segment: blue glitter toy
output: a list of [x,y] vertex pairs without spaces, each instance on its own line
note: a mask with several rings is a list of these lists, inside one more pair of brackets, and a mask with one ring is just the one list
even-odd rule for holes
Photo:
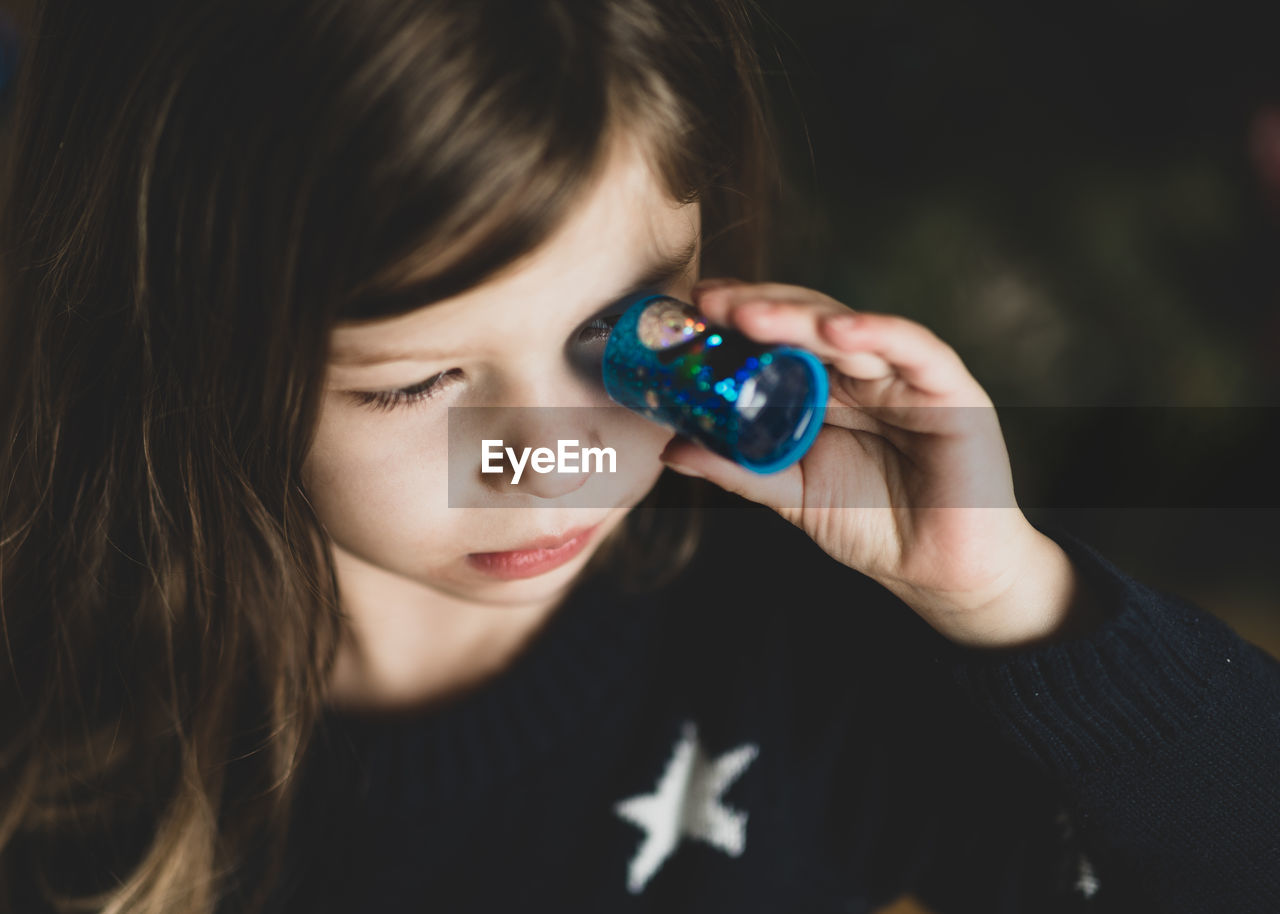
[[604,349],[602,370],[605,390],[614,401],[668,427],[749,469],[762,473],[778,472],[802,458],[815,439],[823,422],[828,394],[826,368],[814,354],[800,348],[758,343],[738,331],[708,324],[691,305],[662,294],[644,293],[619,305],[626,308],[616,322]]

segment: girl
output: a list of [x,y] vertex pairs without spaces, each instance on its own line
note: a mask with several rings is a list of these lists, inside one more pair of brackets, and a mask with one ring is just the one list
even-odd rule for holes
[[[700,273],[759,277],[766,153],[757,66],[737,0],[296,0],[99,4],[47,0],[23,60],[3,221],[4,293],[0,315],[0,610],[3,622],[0,887],[6,910],[123,912],[485,910],[868,911],[909,890],[940,911],[1260,911],[1280,908],[1278,666],[1202,611],[1135,583],[1066,533],[1037,530],[1017,508],[992,403],[950,348],[909,320],[852,311],[811,289],[728,280],[695,283]],[[830,366],[829,423],[802,463],[758,478],[634,415],[608,410],[595,366],[615,303],[636,289],[663,289],[759,340],[807,346]],[[519,484],[450,462],[450,414],[496,405],[519,408],[480,414],[485,436],[519,447],[556,438],[618,446],[626,458],[617,477],[531,475]],[[739,509],[710,512],[700,544],[688,513],[704,496]]]

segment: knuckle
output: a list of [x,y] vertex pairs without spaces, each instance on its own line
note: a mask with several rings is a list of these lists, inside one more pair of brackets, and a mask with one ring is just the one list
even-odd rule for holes
[[951,347],[943,340],[928,326],[915,320],[900,316],[893,316],[894,325],[899,331],[915,340],[920,344],[941,351],[951,351]]

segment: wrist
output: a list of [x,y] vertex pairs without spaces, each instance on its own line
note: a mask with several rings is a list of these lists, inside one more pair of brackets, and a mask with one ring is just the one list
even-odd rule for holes
[[935,595],[923,598],[903,597],[907,602],[944,636],[962,646],[997,650],[1028,648],[1084,635],[1102,621],[1102,612],[1071,559],[1054,540],[1028,525],[1028,536],[1016,550],[1008,581],[991,596],[967,601],[951,600]]

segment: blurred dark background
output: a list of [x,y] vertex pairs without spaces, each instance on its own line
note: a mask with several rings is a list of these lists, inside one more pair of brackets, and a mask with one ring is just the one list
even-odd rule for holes
[[785,174],[784,201],[777,220],[776,279],[820,289],[855,308],[899,313],[920,321],[954,346],[1001,410],[1022,505],[1032,519],[1062,524],[1146,582],[1187,596],[1225,617],[1245,635],[1280,656],[1280,503],[1273,476],[1280,459],[1280,33],[1280,5],[1159,0],[1022,4],[999,0],[876,0],[848,3],[764,0],[761,41]]
[[[865,2],[762,0],[759,34],[784,169],[782,206],[775,220],[775,279],[821,289],[855,308],[901,313],[927,325],[955,347],[1001,409],[1022,504],[1032,519],[1062,524],[1102,550],[1117,564],[1153,585],[1181,593],[1227,618],[1242,633],[1280,655],[1280,494],[1273,477],[1280,446],[1280,355],[1280,61],[1277,4],[1131,0],[1019,3],[1002,0],[869,0]],[[0,0],[0,112],[10,96],[2,81],[16,57],[31,3]]]

